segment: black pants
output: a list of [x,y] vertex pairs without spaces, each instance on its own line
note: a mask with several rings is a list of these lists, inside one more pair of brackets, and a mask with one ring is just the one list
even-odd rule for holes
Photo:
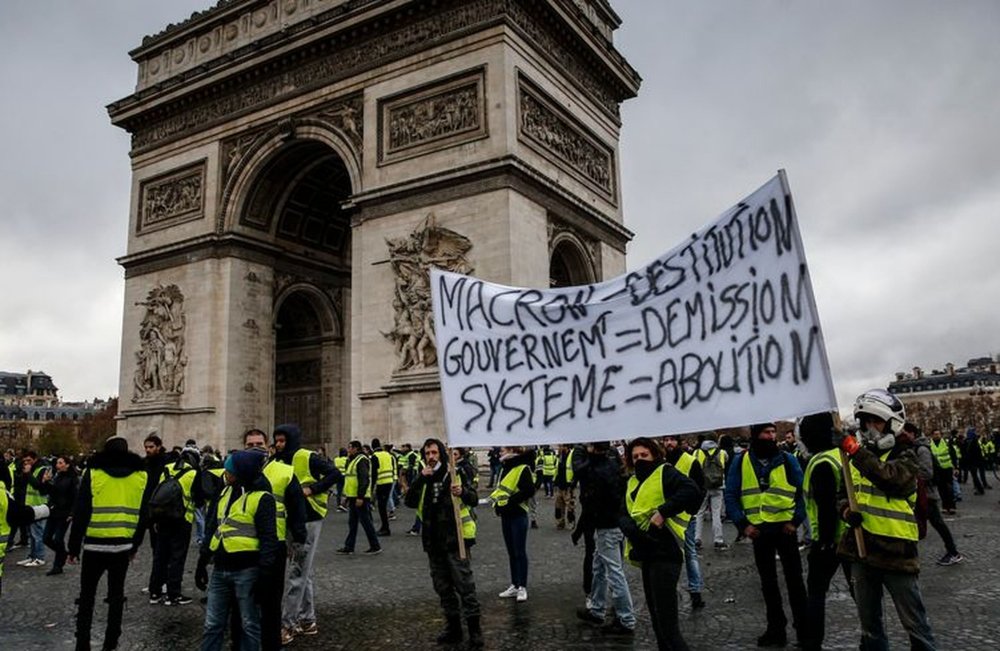
[[67,551],[64,540],[67,531],[69,527],[69,515],[51,515],[47,520],[43,536],[43,543],[55,552],[54,568],[63,568],[67,557]]
[[975,465],[971,465],[967,467],[967,472],[971,475],[974,486],[974,491],[978,494],[984,493],[985,474],[981,466]]
[[76,651],[90,651],[90,638],[97,587],[102,575],[107,572],[107,597],[105,601],[108,605],[108,617],[104,640],[104,648],[112,648],[116,646],[121,635],[123,612],[126,599],[124,595],[124,584],[130,560],[130,551],[112,553],[84,551],[81,563],[81,589],[77,604]]
[[377,506],[381,523],[380,533],[387,533],[390,531],[389,524],[389,520],[387,508],[388,502],[393,486],[392,484],[382,484],[375,487]]
[[365,500],[362,507],[356,506],[356,498],[347,498],[349,513],[349,530],[344,547],[350,551],[354,551],[359,522],[365,533],[370,547],[376,549],[380,547],[380,544],[372,522],[370,504],[369,500]]
[[794,532],[790,534],[783,533],[783,523],[766,523],[758,527],[760,534],[753,542],[755,564],[761,579],[761,588],[766,607],[767,631],[780,634],[785,631],[787,620],[783,610],[782,598],[778,582],[775,554],[779,555],[785,576],[794,627],[801,633],[805,632],[807,594],[803,578],[802,564],[797,545],[797,537]]
[[954,510],[956,506],[954,498],[953,487],[953,469],[934,468],[934,479],[941,501],[941,507],[946,510]]
[[677,585],[683,563],[658,560],[642,562],[641,574],[646,602],[658,647],[662,651],[688,651],[688,647],[680,632],[678,618]]
[[974,480],[977,475],[980,481],[980,485],[984,488],[991,488],[991,487],[987,480],[986,472],[987,470],[985,461],[982,464],[974,468],[973,469]]
[[[820,650],[825,636],[825,603],[830,584],[838,568],[842,565],[837,556],[835,546],[825,549],[815,542],[810,548],[808,562],[807,591],[808,589],[807,608],[808,625],[800,637],[804,648],[811,650]],[[845,576],[849,573],[848,565],[844,564]]]
[[584,557],[583,578],[583,587],[585,595],[589,596],[591,592],[593,579],[593,559],[595,551],[595,547],[594,528],[584,528],[583,535],[585,553]]
[[184,521],[171,523],[168,525],[158,524],[156,547],[154,551],[152,569],[149,582],[149,592],[151,596],[160,594],[165,582],[167,589],[167,597],[175,598],[181,595],[181,589],[186,559],[191,538],[191,524]]
[[954,539],[949,528],[942,518],[941,511],[937,500],[930,499],[928,502],[928,522],[937,532],[944,542],[947,553],[953,555],[958,554]]
[[457,551],[436,550],[428,553],[429,568],[434,590],[438,594],[442,608],[447,619],[476,617],[480,616],[480,605],[477,598],[475,585],[467,550],[467,556],[464,561],[459,558]]

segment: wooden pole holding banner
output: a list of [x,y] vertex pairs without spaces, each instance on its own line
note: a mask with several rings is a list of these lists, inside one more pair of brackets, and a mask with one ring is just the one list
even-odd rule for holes
[[459,486],[462,486],[461,479],[456,476],[456,464],[451,457],[450,448],[446,447],[442,454],[447,455],[449,482],[449,494],[452,503],[458,543],[459,558],[466,561],[467,555],[463,532],[461,514],[461,498],[450,493],[450,487],[455,485],[456,479],[459,481]]
[[[845,451],[839,447],[839,452],[842,464],[842,474],[850,510],[856,513],[858,509],[853,480],[850,468],[850,460]],[[864,541],[863,530],[859,525],[858,527],[852,527],[854,534],[859,558],[864,559],[867,555]],[[843,430],[839,413],[834,412],[833,418],[835,427],[838,431]]]

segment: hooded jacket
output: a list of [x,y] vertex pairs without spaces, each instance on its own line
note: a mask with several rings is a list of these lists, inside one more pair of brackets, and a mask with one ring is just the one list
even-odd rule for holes
[[[283,562],[277,535],[277,511],[270,484],[262,472],[266,456],[246,451],[234,453],[225,468],[238,479],[227,494],[224,490],[211,504],[206,518],[205,533],[200,550],[201,559],[213,558],[216,569],[236,571],[259,566],[261,573],[270,573],[277,570],[279,562]],[[209,547],[219,525],[218,514],[219,500],[227,499],[226,508],[249,491],[261,491],[265,493],[261,498],[254,516],[254,524],[260,545],[259,551],[228,552],[221,546],[213,552]]]
[[572,455],[574,478],[579,482],[582,511],[577,527],[579,530],[612,529],[618,527],[625,493],[625,479],[622,465],[616,454],[610,450],[602,452],[588,453],[584,446],[578,446]]
[[93,455],[88,462],[88,470],[82,478],[73,512],[68,548],[69,556],[79,557],[81,548],[99,551],[118,546],[131,545],[131,553],[135,552],[141,545],[147,525],[147,505],[149,497],[157,481],[151,476],[147,476],[147,482],[142,499],[138,524],[132,538],[106,538],[96,539],[84,537],[92,516],[93,500],[91,482],[91,472],[99,469],[116,478],[124,478],[136,472],[146,471],[146,467],[142,459],[135,453],[124,451],[106,450]]
[[[343,475],[330,460],[324,458],[317,453],[311,453],[309,457],[309,472],[316,481],[309,487],[312,494],[321,494],[329,492],[336,483],[343,479]],[[275,455],[275,459],[289,465],[293,465],[293,459],[297,451],[302,448],[302,436],[300,428],[293,424],[283,424],[276,427],[274,433],[284,435],[286,443],[284,449]],[[322,516],[313,509],[308,500],[303,500],[302,506],[305,514],[305,522],[311,522],[321,520]]]
[[[445,551],[454,552],[458,551],[457,529],[455,521],[455,511],[451,497],[450,488],[451,484],[448,469],[448,460],[444,453],[446,449],[442,442],[436,439],[430,439],[428,443],[436,443],[442,454],[440,467],[429,477],[419,472],[405,497],[405,505],[415,509],[421,506],[420,501],[423,495],[421,536],[424,552],[431,553]],[[474,488],[468,475],[456,469],[456,475],[460,478],[462,489],[460,500],[466,506],[473,509],[478,503],[478,495]],[[475,540],[466,538],[466,546],[473,544]]]
[[514,456],[501,462],[503,476],[513,468],[522,465],[527,465],[529,469],[520,475],[517,490],[510,496],[506,506],[495,506],[495,512],[502,517],[518,516],[524,513],[524,509],[520,505],[530,499],[535,493],[534,471],[533,473],[535,455],[533,450]]

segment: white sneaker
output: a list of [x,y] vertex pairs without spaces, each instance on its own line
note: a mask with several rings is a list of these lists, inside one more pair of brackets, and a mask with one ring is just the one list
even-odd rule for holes
[[498,595],[501,598],[512,598],[518,596],[519,592],[518,588],[512,584]]
[[21,567],[29,566],[34,560],[35,559],[29,557],[29,558],[24,559],[16,563],[17,566],[23,566]]
[[41,559],[32,559],[25,567],[40,567],[45,565],[45,561]]
[[524,602],[528,600],[528,596],[527,591],[525,587],[518,587],[517,590],[516,602]]

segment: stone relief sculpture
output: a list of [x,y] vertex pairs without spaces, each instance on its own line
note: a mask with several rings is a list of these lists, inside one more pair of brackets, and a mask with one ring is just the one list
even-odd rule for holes
[[389,151],[393,151],[468,130],[480,128],[480,102],[478,86],[474,83],[446,93],[430,97],[390,110],[388,119],[389,125]]
[[184,392],[184,374],[187,358],[185,351],[185,317],[183,307],[184,297],[177,285],[158,285],[149,291],[146,300],[135,304],[145,306],[146,310],[140,326],[140,347],[136,354],[133,402],[144,402],[179,396]]
[[399,362],[396,371],[430,368],[437,363],[429,274],[431,267],[468,275],[474,270],[466,258],[473,245],[468,238],[454,231],[436,225],[435,217],[432,213],[424,221],[421,226],[405,237],[386,239],[395,278],[393,305],[395,313],[393,330],[383,335],[394,343]]
[[140,223],[142,229],[169,224],[201,215],[203,201],[204,179],[203,164],[169,175],[167,178],[142,184],[141,218]]

